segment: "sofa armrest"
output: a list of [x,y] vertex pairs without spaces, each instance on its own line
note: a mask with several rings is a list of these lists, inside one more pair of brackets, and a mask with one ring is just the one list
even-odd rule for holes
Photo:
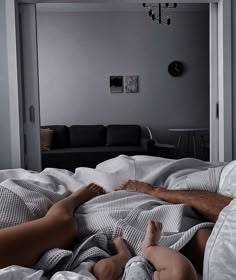
[[141,145],[145,151],[148,155],[151,155],[153,150],[155,146],[155,141],[151,139],[142,137],[140,141]]

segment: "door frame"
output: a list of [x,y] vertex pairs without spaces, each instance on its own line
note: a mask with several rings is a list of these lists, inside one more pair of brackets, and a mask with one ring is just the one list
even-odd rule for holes
[[[231,43],[232,39],[231,28],[232,22],[231,17],[231,0],[168,0],[169,3],[209,3],[210,25],[209,27],[210,31],[209,37],[210,41],[210,131],[210,161],[231,161],[233,149],[232,144],[232,78]],[[121,0],[72,0],[68,1],[58,0],[6,0],[7,35],[8,51],[8,64],[18,70],[12,71],[12,68],[8,67],[9,75],[9,85],[11,82],[11,87],[9,88],[10,102],[11,143],[12,163],[12,167],[24,167],[22,159],[24,154],[24,149],[22,143],[23,136],[22,121],[21,95],[20,87],[19,74],[20,68],[17,62],[17,50],[19,47],[19,41],[17,37],[17,6],[21,3],[64,3],[120,3]],[[122,0],[125,3],[141,3],[144,1],[136,0]],[[145,0],[146,3],[153,3],[153,0]],[[165,3],[165,0],[158,0],[159,4],[161,2]],[[17,123],[17,130],[14,129]]]
[[35,4],[21,4],[19,7],[19,20],[20,50],[20,59],[22,79],[22,101],[23,111],[24,146],[25,154],[24,152],[25,168],[28,169],[41,172],[42,168],[41,164],[40,121],[40,114],[39,91],[39,83],[38,60],[38,49],[37,26],[37,13]]

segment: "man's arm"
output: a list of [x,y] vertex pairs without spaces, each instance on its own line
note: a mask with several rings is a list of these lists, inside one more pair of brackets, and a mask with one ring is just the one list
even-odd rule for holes
[[132,180],[128,180],[115,189],[118,190],[134,190],[138,192],[142,192],[153,196],[170,203],[177,204],[185,204],[191,207],[208,220],[212,222],[216,222],[221,211],[225,207],[232,201],[231,197],[224,196],[220,194],[206,191],[186,190],[167,190],[160,187],[156,187],[146,183],[138,181]]
[[191,207],[203,216],[203,217],[212,222],[216,222],[221,211],[225,207],[231,202],[232,198],[224,196],[220,194],[206,191],[184,190],[167,190],[160,188],[153,190],[153,195],[158,198],[168,202],[176,204],[181,203],[185,204]]

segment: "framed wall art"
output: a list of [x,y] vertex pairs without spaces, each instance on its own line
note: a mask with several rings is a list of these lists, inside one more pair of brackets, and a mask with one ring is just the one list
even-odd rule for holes
[[123,82],[123,76],[110,76],[110,93],[123,93],[124,89]]
[[125,92],[128,93],[138,93],[139,89],[139,77],[136,75],[129,75],[125,76]]

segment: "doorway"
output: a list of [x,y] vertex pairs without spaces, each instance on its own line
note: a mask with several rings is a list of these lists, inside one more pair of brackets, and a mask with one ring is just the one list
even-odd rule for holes
[[[214,151],[214,147],[218,145],[219,147],[220,142],[224,143],[223,148],[225,145],[225,137],[219,137],[219,144],[215,143],[217,138],[214,138],[214,139],[211,137],[211,159],[217,158],[217,156],[220,160],[220,156],[224,155],[225,157],[225,152],[224,152],[220,154],[218,148],[216,149],[215,147],[215,153],[212,151]],[[213,104],[211,104],[211,113],[210,111],[211,117],[211,123],[216,122],[218,122],[216,115],[215,116],[214,115],[214,110],[218,110],[215,107],[215,103]],[[218,136],[218,133],[216,133],[217,129],[217,125],[215,124],[216,125],[211,125],[211,135],[213,130]],[[219,109],[221,112],[222,110],[224,114],[227,112],[223,111],[225,105],[227,104],[225,103],[224,105],[220,104]],[[213,24],[217,17],[216,13],[214,18],[211,15],[211,21],[210,19],[211,24]],[[212,9],[218,8],[218,4],[211,4],[211,12],[212,10]],[[215,76],[211,74],[211,93],[212,91],[212,83],[213,79],[215,82]],[[212,53],[211,55],[211,66],[212,68],[212,64],[215,63],[215,58],[213,62],[212,57]],[[221,123],[221,128],[225,129],[225,127],[224,123]],[[223,84],[219,84],[219,91],[221,87],[221,91],[222,89]],[[219,65],[220,66],[222,67],[222,65],[220,65],[220,63],[222,64],[224,62],[220,61]],[[211,39],[214,37],[211,31]],[[213,117],[212,116],[214,116],[214,122],[213,119]],[[220,51],[214,50],[218,52]]]
[[[144,131],[148,125],[155,139],[162,143],[177,144],[179,135],[182,135],[182,140],[175,154],[169,156],[176,156],[180,158],[190,156],[202,159],[207,159],[209,138],[209,11],[208,4],[193,5],[189,4],[179,4],[176,9],[172,9],[166,13],[171,19],[171,25],[159,24],[148,17],[146,9],[140,4],[111,5],[90,3],[86,5],[77,4],[63,5],[63,10],[60,4],[37,4],[38,50],[39,62],[40,106],[41,126],[91,124],[137,124],[142,126]],[[109,87],[109,75],[120,75],[124,76],[133,74],[139,78],[139,89],[137,93],[126,93],[125,89],[120,93],[111,93]],[[167,71],[170,64],[176,60],[181,61],[185,72],[177,78]],[[151,155],[167,156],[159,147],[157,151],[150,152]],[[184,145],[187,139],[189,144],[188,155]],[[43,158],[46,154],[54,152],[44,151]],[[52,111],[54,104],[57,109]],[[173,131],[172,127],[180,129]],[[97,27],[92,29],[91,24]],[[192,137],[187,137],[190,132]],[[192,148],[195,143],[194,153]]]

